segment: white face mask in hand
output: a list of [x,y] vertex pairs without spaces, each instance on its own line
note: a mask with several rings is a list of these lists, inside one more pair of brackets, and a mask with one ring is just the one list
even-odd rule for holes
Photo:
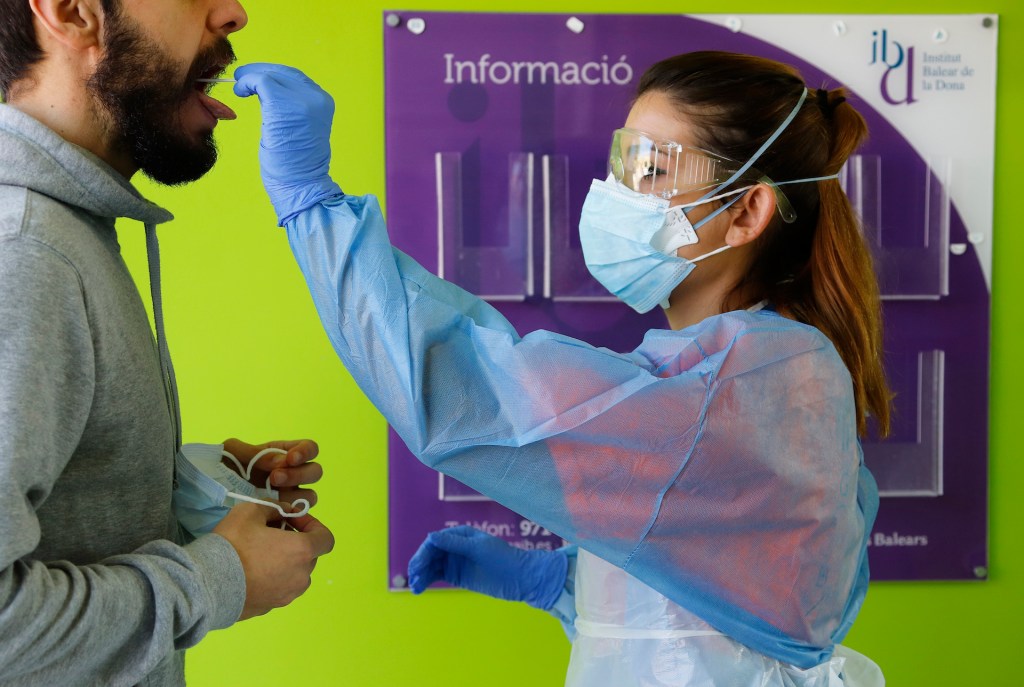
[[[309,511],[310,503],[304,499],[298,499],[291,505],[303,507],[298,513],[285,513],[279,505],[265,499],[278,499],[278,492],[270,488],[269,481],[264,489],[257,488],[248,481],[252,468],[261,457],[269,453],[287,453],[279,449],[265,449],[252,458],[246,471],[235,457],[220,446],[201,444],[185,444],[176,456],[177,485],[173,493],[173,508],[178,521],[195,537],[211,532],[232,507],[242,501],[255,503],[277,509],[284,518],[300,517]],[[241,474],[235,472],[222,463],[222,457],[226,457],[235,464]]]

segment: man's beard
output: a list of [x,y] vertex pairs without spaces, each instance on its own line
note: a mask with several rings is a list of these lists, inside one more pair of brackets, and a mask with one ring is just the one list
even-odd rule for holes
[[234,54],[228,39],[222,39],[198,55],[182,81],[179,64],[169,57],[130,20],[116,10],[108,14],[105,30],[106,53],[86,86],[108,116],[113,150],[127,155],[142,172],[157,182],[168,185],[181,185],[199,179],[214,166],[218,154],[212,130],[198,137],[185,131],[180,118],[183,104],[194,95],[197,79],[209,75],[211,68],[234,62]]

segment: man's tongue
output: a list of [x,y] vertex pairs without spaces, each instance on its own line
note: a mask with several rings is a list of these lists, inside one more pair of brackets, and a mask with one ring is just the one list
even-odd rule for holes
[[211,97],[202,91],[197,91],[199,96],[200,101],[207,110],[218,120],[233,120],[237,118],[236,113],[226,105]]

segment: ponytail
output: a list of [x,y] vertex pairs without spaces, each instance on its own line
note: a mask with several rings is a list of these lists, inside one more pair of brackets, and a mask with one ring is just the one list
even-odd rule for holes
[[[857,433],[863,435],[867,429],[867,414],[874,416],[881,436],[889,435],[891,394],[887,383],[882,361],[882,315],[878,284],[856,215],[838,179],[828,179],[817,184],[818,209],[809,258],[801,280],[807,282],[799,298],[783,303],[799,320],[818,329],[834,343],[853,379],[853,388],[857,409]],[[829,135],[828,158],[822,171],[825,175],[838,172],[867,135],[867,128],[862,117],[849,105],[841,106],[846,99],[842,89],[827,91],[818,89],[817,103]]]
[[[838,180],[833,179],[818,183],[819,207],[805,278],[810,282],[803,300],[787,304],[797,318],[817,328],[832,340],[852,375],[858,418],[858,434],[866,433],[868,413],[875,417],[880,435],[886,436],[890,428],[890,394],[883,369],[882,350],[881,303],[870,252],[865,244],[859,222]],[[867,135],[866,123],[853,107],[841,104],[846,100],[841,88],[830,92],[819,90],[819,106],[830,134],[828,160],[823,171],[826,175],[837,173]]]

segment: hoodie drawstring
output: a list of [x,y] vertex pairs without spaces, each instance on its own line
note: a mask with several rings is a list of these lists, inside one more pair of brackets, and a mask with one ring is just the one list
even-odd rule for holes
[[182,432],[177,384],[164,330],[160,278],[160,256],[155,224],[145,223],[145,229],[151,293],[159,356],[165,391],[175,436],[175,454],[182,447]]

